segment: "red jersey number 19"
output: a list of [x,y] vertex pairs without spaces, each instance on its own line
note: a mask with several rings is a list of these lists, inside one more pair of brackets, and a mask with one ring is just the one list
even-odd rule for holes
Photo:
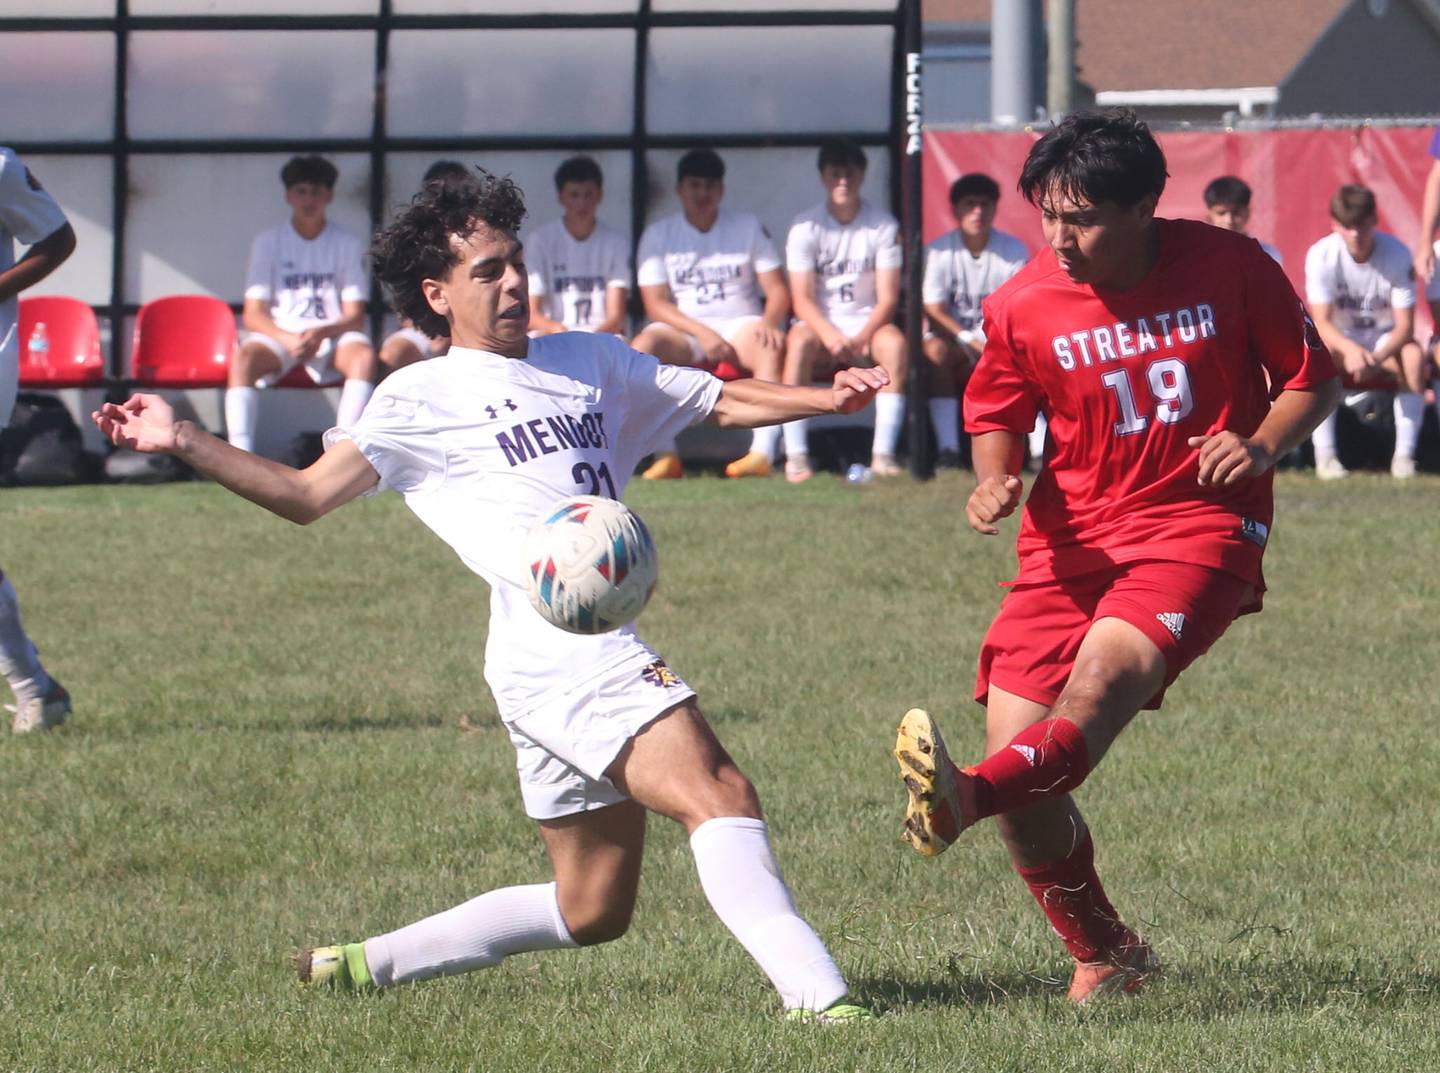
[[[1146,369],[1146,379],[1150,393],[1156,405],[1154,418],[1162,423],[1171,424],[1181,421],[1193,411],[1194,403],[1187,369],[1183,361],[1173,357],[1152,361]],[[1104,374],[1101,378],[1102,383],[1114,393],[1122,419],[1114,423],[1114,431],[1117,436],[1128,436],[1143,433],[1149,426],[1150,418],[1139,413],[1129,373],[1126,369],[1117,369]]]

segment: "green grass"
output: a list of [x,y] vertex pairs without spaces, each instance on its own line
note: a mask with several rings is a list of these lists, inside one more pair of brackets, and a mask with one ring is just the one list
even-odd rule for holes
[[898,714],[917,703],[941,714],[956,754],[981,747],[981,710],[969,701],[978,642],[1013,565],[1012,534],[986,541],[964,530],[962,478],[864,486],[700,479],[631,492],[662,546],[662,585],[642,632],[695,687],[724,741],[759,787],[796,897],[881,1021],[829,1032],[782,1024],[769,986],[705,907],[681,831],[656,820],[634,930],[603,949],[518,956],[499,968],[365,998],[299,991],[286,960],[297,946],[382,932],[497,885],[545,879],[546,861],[518,802],[511,752],[481,676],[487,592],[392,496],[355,504],[302,532],[204,484],[0,493],[1,563],[14,578],[30,630],[77,700],[73,723],[52,735],[0,741],[0,1070],[934,1071],[1416,1071],[1440,1068],[1436,695],[1440,481],[1357,477],[1334,486],[1282,475],[1267,612],[1243,620],[1171,690],[1165,710],[1138,719],[1078,796],[1095,829],[1101,871],[1115,904],[1155,942],[1169,972],[1141,998],[1079,1015],[1061,999],[1067,961],[989,831],[977,830],[937,862],[913,858],[897,840],[901,796],[888,754]]

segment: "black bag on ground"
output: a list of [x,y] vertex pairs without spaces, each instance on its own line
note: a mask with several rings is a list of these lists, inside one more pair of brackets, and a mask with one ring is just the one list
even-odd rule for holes
[[83,450],[80,431],[64,404],[53,396],[29,393],[20,393],[9,425],[0,435],[0,484],[61,485],[91,481],[96,476],[98,459]]

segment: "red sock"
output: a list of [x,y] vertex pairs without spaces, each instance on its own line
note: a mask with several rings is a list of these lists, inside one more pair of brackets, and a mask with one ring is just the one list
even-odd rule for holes
[[1095,870],[1093,841],[1088,833],[1067,858],[1042,865],[1017,869],[1071,955],[1078,961],[1096,961],[1106,952],[1124,944],[1131,937],[1107,898]]
[[1021,732],[1005,747],[979,764],[965,770],[974,780],[976,819],[1004,813],[1067,793],[1080,785],[1090,770],[1088,751],[1083,735],[1075,724],[1066,719],[1050,719],[1032,725]]

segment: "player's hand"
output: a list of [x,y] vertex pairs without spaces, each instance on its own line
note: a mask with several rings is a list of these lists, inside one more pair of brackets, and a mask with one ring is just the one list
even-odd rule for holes
[[1229,430],[1210,435],[1190,437],[1187,442],[1193,448],[1198,449],[1199,459],[1198,484],[1203,485],[1233,485],[1242,480],[1260,476],[1273,467],[1275,459],[1269,450]]
[[150,394],[136,394],[122,404],[104,403],[99,410],[92,412],[92,419],[106,438],[116,446],[145,453],[163,453],[175,451],[177,444],[177,426],[171,406],[161,396]]
[[1413,258],[1413,265],[1416,276],[1420,281],[1428,283],[1434,274],[1435,264],[1435,255],[1433,243],[1429,241],[1424,241],[1416,248]]
[[717,333],[707,328],[695,337],[706,357],[712,363],[728,362],[738,367],[739,363],[738,356],[731,344]]
[[1023,490],[1023,481],[1017,476],[1007,474],[988,478],[979,483],[970,496],[966,506],[967,521],[972,529],[981,534],[996,535],[999,531],[994,523],[1012,514],[1021,501]]
[[890,383],[889,374],[882,368],[847,368],[837,371],[832,385],[834,413],[852,413],[864,408],[880,390]]
[[857,335],[847,339],[847,347],[851,353],[860,359],[870,359],[872,335]]
[[755,334],[755,339],[761,347],[783,353],[786,346],[786,333],[782,330],[762,322],[757,328]]
[[319,328],[308,328],[296,335],[296,343],[291,349],[292,355],[302,360],[306,360],[314,356],[318,351],[325,337]]
[[850,347],[850,341],[840,332],[831,329],[819,334],[820,341],[831,358],[838,364],[852,364],[855,354]]
[[1342,355],[1342,359],[1345,371],[1350,376],[1356,378],[1363,378],[1374,367],[1375,363],[1373,354],[1363,348],[1356,346],[1345,350]]

